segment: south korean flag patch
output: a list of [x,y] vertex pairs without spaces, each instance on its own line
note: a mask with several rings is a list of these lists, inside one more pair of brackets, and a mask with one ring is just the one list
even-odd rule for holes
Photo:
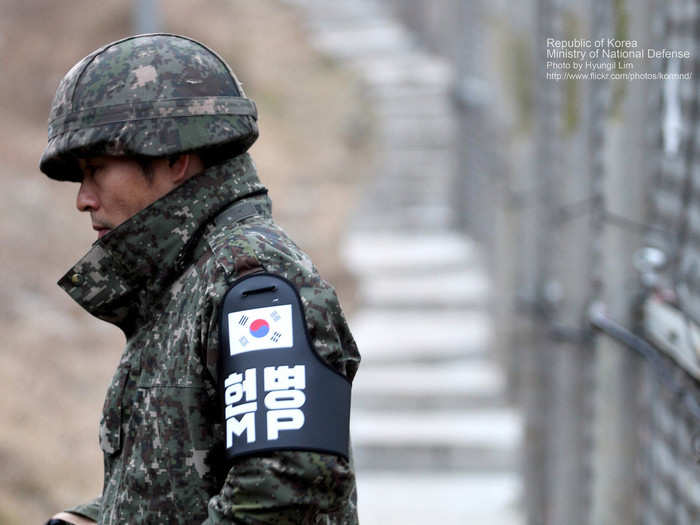
[[301,299],[293,284],[279,276],[261,273],[245,277],[235,282],[224,298],[219,319],[221,347],[218,371],[219,398],[221,402],[226,454],[230,458],[271,450],[305,450],[339,454],[347,458],[349,450],[350,382],[323,362],[316,354],[308,334]]
[[293,344],[292,304],[245,310],[228,314],[228,326],[230,342],[229,350],[231,355],[239,354],[244,352],[280,348],[291,348]]

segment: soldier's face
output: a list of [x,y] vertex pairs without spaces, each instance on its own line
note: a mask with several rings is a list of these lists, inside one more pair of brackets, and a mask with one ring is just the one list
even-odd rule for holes
[[130,158],[106,156],[96,156],[79,160],[83,178],[78,192],[76,206],[81,211],[90,213],[93,228],[100,238],[171,190],[173,186],[161,176],[160,170],[157,169],[147,178],[140,164]]

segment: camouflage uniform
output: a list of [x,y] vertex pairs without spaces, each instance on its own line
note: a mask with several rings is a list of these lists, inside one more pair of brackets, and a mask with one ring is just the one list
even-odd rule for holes
[[[174,35],[161,34],[132,37],[108,45],[87,56],[68,72],[58,88],[51,112],[48,144],[41,161],[41,170],[54,179],[81,181],[75,156],[102,154],[155,157],[205,149],[210,158],[224,158],[126,221],[95,243],[89,253],[58,282],[86,311],[121,328],[127,336],[126,348],[107,393],[100,428],[100,445],[104,453],[104,487],[102,497],[69,510],[103,523],[356,523],[355,482],[351,463],[339,456],[307,452],[279,451],[238,458],[229,463],[224,458],[225,439],[220,406],[217,401],[218,311],[224,294],[239,277],[261,270],[282,276],[292,282],[300,293],[310,338],[317,354],[336,371],[352,381],[360,359],[333,289],[321,279],[309,259],[271,219],[269,200],[246,150],[257,136],[256,110],[225,63],[215,53],[197,42]],[[239,206],[254,210],[245,218],[229,212]]]
[[[98,242],[58,283],[91,314],[120,327],[127,336],[126,348],[106,397],[100,429],[100,444],[104,454],[105,475],[103,496],[94,502],[71,509],[105,524],[128,523],[302,523],[356,523],[354,477],[351,465],[340,457],[309,452],[278,452],[236,460],[228,472],[223,459],[224,436],[217,399],[215,382],[218,351],[218,307],[226,291],[237,278],[260,269],[286,277],[297,286],[304,306],[308,329],[317,353],[337,371],[352,380],[360,359],[333,289],[321,279],[309,259],[270,218],[270,202],[246,153],[205,171],[128,220]],[[252,203],[257,214],[232,223],[215,219],[232,204]]]

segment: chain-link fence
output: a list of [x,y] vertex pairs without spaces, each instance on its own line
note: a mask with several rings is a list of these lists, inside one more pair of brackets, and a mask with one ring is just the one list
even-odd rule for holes
[[460,116],[455,161],[458,167],[453,194],[461,226],[485,245],[491,259],[494,312],[500,356],[509,373],[513,398],[526,416],[525,504],[530,524],[700,523],[700,328],[700,163],[697,74],[700,57],[700,7],[695,0],[531,0],[520,2],[473,0],[387,0],[409,27],[435,51],[452,62],[455,72],[455,110]]

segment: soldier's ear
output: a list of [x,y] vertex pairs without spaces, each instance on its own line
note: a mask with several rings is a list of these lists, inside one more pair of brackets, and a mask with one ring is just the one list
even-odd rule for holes
[[168,169],[169,169],[172,182],[179,185],[180,184],[192,176],[202,171],[203,167],[200,159],[196,154],[190,153],[168,156]]
[[182,183],[187,177],[187,173],[190,161],[190,158],[188,154],[182,154],[178,155],[174,155],[167,158],[170,177],[173,183],[178,184]]

